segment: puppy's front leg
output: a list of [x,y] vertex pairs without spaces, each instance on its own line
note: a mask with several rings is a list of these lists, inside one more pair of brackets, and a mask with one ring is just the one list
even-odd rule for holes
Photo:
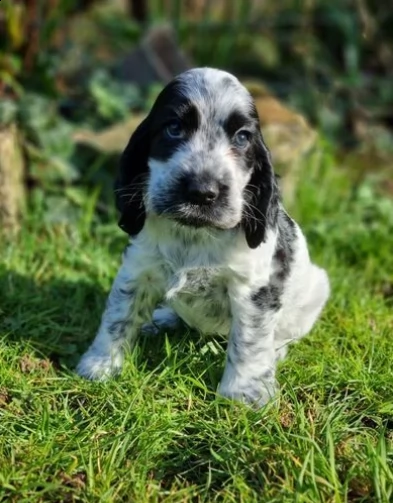
[[256,295],[241,295],[237,294],[231,299],[232,307],[232,325],[228,344],[226,366],[218,391],[223,396],[248,403],[255,404],[260,407],[266,404],[274,395],[277,389],[275,377],[276,358],[274,343],[274,330],[276,325],[279,309],[278,303],[271,302],[273,293],[268,286],[259,290]]
[[120,371],[123,361],[124,351],[126,344],[132,346],[143,323],[150,321],[154,309],[160,298],[162,281],[156,260],[149,260],[149,255],[138,253],[138,249],[128,247],[124,255],[122,265],[115,280],[108,298],[105,310],[103,314],[100,327],[95,339],[89,349],[83,356],[77,368],[78,374],[89,379],[102,380]]

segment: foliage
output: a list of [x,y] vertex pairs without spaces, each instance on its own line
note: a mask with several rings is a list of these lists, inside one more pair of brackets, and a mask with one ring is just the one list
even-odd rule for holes
[[[277,3],[240,0],[232,2],[221,1],[212,2],[190,2],[196,10],[187,16],[187,9],[178,9],[176,23],[181,43],[196,57],[199,64],[229,68],[238,73],[260,78],[271,85],[276,93],[302,111],[331,139],[348,147],[357,141],[356,127],[359,119],[384,122],[391,119],[391,113],[387,110],[393,105],[393,90],[391,85],[393,62],[393,14],[385,5],[372,0],[332,2],[327,0],[313,0],[306,2],[287,0]],[[204,6],[199,13],[195,6],[200,4]],[[166,4],[180,4],[174,0]],[[199,14],[198,21],[192,18]]]
[[[48,3],[2,0],[0,11],[0,124],[16,120],[23,134],[25,154],[28,160],[28,177],[34,198],[44,200],[43,192],[50,194],[45,202],[48,218],[55,214],[71,222],[82,215],[82,192],[92,193],[98,190],[96,216],[98,220],[110,218],[112,205],[111,182],[117,158],[83,148],[74,141],[74,133],[81,128],[100,130],[151,106],[156,86],[151,93],[121,79],[122,58],[140,39],[143,27],[114,7],[110,1],[100,5],[93,1],[55,0]],[[276,93],[305,114],[336,147],[370,144],[379,151],[389,150],[392,144],[391,121],[393,56],[391,50],[392,16],[379,2],[333,2],[312,0],[306,4],[293,0],[273,4],[243,0],[228,2],[157,0],[150,4],[148,24],[153,24],[170,16],[180,43],[197,64],[227,68],[240,75],[257,77],[269,83]],[[378,128],[359,136],[366,123],[377,124]],[[63,210],[57,211],[59,203]]]

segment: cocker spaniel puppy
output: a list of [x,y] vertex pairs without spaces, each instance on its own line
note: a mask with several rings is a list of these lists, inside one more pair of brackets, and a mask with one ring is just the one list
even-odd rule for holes
[[228,335],[226,366],[219,387],[220,395],[263,406],[276,391],[275,369],[277,361],[285,356],[288,343],[301,338],[311,329],[329,296],[329,284],[326,272],[311,263],[304,235],[282,206],[269,152],[261,135],[258,115],[251,96],[235,77],[226,72],[208,68],[198,68],[183,73],[166,86],[157,99],[151,111],[132,136],[121,158],[120,171],[115,190],[117,206],[121,214],[119,225],[133,240],[125,250],[122,263],[110,293],[97,336],[79,363],[77,373],[91,379],[104,379],[121,370],[125,346],[133,344],[144,325],[152,321],[155,327],[173,327],[181,320],[190,327],[204,333]]

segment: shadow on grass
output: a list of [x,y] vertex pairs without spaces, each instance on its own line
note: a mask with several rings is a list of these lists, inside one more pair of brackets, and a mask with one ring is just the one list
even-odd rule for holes
[[[93,340],[98,328],[108,293],[94,281],[53,279],[40,282],[0,266],[0,334],[5,345],[20,345],[20,351],[24,351],[25,345],[39,357],[50,360],[55,368],[73,370],[82,354]],[[182,367],[189,358],[190,353],[200,349],[206,342],[200,335],[184,329],[168,334],[171,345],[180,349],[175,359],[167,355],[165,334],[150,336],[140,336],[138,343],[139,348],[136,353],[136,364],[148,371],[153,371],[165,360],[165,365]],[[222,365],[221,358],[217,357],[217,367]],[[184,366],[184,373],[188,372]]]
[[0,332],[4,341],[9,344],[26,344],[40,356],[51,360],[56,367],[63,366],[70,368],[74,366],[80,355],[92,339],[100,321],[101,312],[105,303],[106,294],[101,287],[94,283],[56,279],[40,282],[7,269],[0,267]]

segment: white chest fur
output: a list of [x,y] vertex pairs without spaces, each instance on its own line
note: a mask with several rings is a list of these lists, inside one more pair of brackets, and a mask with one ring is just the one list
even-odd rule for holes
[[171,276],[166,293],[166,300],[169,306],[178,314],[181,319],[191,327],[207,334],[228,334],[230,326],[230,306],[228,292],[228,277],[224,270],[217,268],[196,268],[182,271],[175,275]]
[[150,220],[131,247],[133,258],[129,263],[141,271],[146,271],[155,283],[160,282],[163,300],[190,326],[204,333],[218,334],[228,334],[231,321],[230,289],[247,291],[256,285],[261,286],[268,281],[272,251],[276,237],[273,233],[260,250],[250,250],[239,232],[225,232],[197,229],[179,228],[171,222],[160,219],[159,223]]

